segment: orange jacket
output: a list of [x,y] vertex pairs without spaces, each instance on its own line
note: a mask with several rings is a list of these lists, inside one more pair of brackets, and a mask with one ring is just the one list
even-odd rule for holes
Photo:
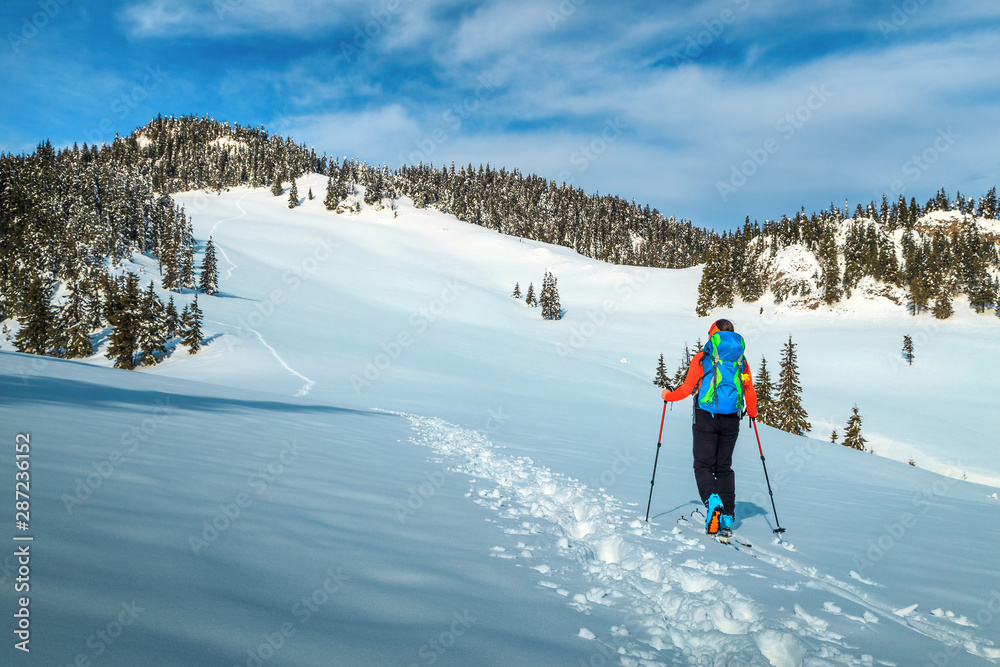
[[[698,390],[703,374],[702,362],[705,352],[697,352],[691,360],[686,378],[682,385],[672,391],[664,390],[661,395],[663,400],[672,402],[682,400]],[[757,415],[756,395],[753,385],[751,372],[748,364],[744,359],[743,380],[743,387],[747,413],[750,417],[755,419]]]

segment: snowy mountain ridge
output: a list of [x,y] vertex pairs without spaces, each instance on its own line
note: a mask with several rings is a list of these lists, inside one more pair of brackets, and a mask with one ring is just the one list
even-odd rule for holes
[[[767,243],[763,245],[762,268],[766,289],[760,301],[790,308],[815,310],[819,308],[850,315],[856,309],[849,298],[832,305],[823,304],[823,266],[815,253],[799,242],[777,250]],[[937,234],[952,235],[970,230],[989,244],[1000,246],[1000,222],[954,211],[931,211],[919,218],[912,229],[920,237],[932,238]],[[911,297],[905,288],[878,280],[870,276],[863,276],[851,291],[868,300],[885,300],[905,310],[911,309]],[[843,246],[847,241],[849,230],[856,225],[871,228],[895,249],[895,258],[902,267],[906,262],[903,239],[907,232],[903,229],[890,230],[876,220],[868,218],[847,218],[841,223],[836,238],[838,245]],[[841,257],[838,261],[840,276],[848,270],[847,258]],[[983,317],[994,317],[992,310]],[[960,294],[956,304],[964,302]]]

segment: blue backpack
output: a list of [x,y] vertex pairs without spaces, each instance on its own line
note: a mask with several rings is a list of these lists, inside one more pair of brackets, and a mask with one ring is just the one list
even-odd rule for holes
[[742,412],[745,408],[745,402],[743,388],[743,376],[745,343],[741,335],[728,331],[716,331],[703,348],[704,354],[702,361],[703,374],[698,393],[697,406],[712,414],[734,414]]

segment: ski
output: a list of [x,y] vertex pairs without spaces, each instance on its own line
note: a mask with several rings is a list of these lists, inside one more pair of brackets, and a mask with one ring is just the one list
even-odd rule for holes
[[698,516],[702,517],[700,523],[704,525],[704,514],[697,509],[690,513],[690,518],[681,514],[678,523],[681,523],[720,544],[731,546],[738,551],[745,551],[756,559],[757,555],[749,551],[753,545],[732,533],[728,538],[723,536],[706,534],[700,531],[693,520]]
[[[753,545],[745,541],[741,538],[736,535],[735,532],[732,532],[729,538],[719,538],[728,540],[731,539],[739,544],[748,548],[752,548]],[[697,514],[704,518],[704,513],[699,509],[696,508],[691,514],[693,518]]]
[[747,542],[733,534],[730,539],[734,542],[746,548],[753,548],[753,545]]
[[689,517],[682,515],[677,520],[678,523],[686,526],[694,532],[720,544],[732,546],[736,547],[737,546],[719,538],[718,535],[709,534],[702,529],[704,521],[697,522],[693,521],[696,517],[694,513]]

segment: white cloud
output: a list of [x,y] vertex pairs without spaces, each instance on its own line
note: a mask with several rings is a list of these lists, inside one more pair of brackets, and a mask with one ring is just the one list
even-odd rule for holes
[[545,13],[553,10],[545,3],[525,0],[520,2],[509,2],[486,5],[461,20],[450,40],[453,46],[449,56],[460,62],[492,59],[499,53],[509,53],[516,50],[537,35],[551,29]]
[[331,2],[321,0],[299,0],[292,5],[274,0],[214,0],[210,3],[190,0],[145,0],[123,7],[117,15],[133,37],[175,37],[189,35],[219,37],[267,33],[290,34],[312,34],[338,24],[351,25],[351,17],[362,16],[368,5],[358,0]]
[[[380,26],[359,60],[344,65],[334,42],[324,52],[282,61],[272,72],[231,70],[221,85],[224,95],[259,95],[287,106],[286,131],[324,151],[351,154],[372,161],[492,162],[555,178],[568,169],[584,189],[619,193],[701,222],[740,222],[745,214],[760,218],[823,206],[844,196],[874,198],[877,190],[889,190],[912,155],[925,149],[938,130],[952,126],[963,138],[907,189],[920,199],[942,186],[972,191],[996,168],[995,113],[1000,76],[991,65],[1000,60],[1000,47],[990,32],[945,30],[949,21],[1000,16],[994,3],[963,6],[961,12],[927,4],[912,16],[898,35],[872,43],[856,40],[822,54],[782,54],[787,38],[799,45],[812,30],[829,36],[861,29],[877,35],[877,13],[863,26],[833,15],[838,2],[825,0],[789,11],[775,0],[704,2],[662,12],[627,4],[612,12],[593,3],[571,4],[577,9],[553,28],[546,12],[558,11],[559,3],[500,0],[470,6],[453,0],[403,4],[387,14],[388,4],[337,3],[337,10],[313,2],[291,12],[274,2],[247,0],[221,19],[203,5],[147,0],[124,12],[134,35],[155,35],[180,31],[189,34],[308,33],[337,24],[348,33],[374,19]],[[728,8],[737,16],[711,42],[728,53],[724,61],[704,54],[683,67],[657,66]],[[442,112],[466,98],[484,73],[502,83],[459,128],[443,126]],[[600,132],[605,120],[621,119],[628,126],[618,142],[581,171],[570,157]],[[779,146],[736,193],[723,200],[716,188],[770,139]],[[405,81],[397,72],[429,60],[431,69]],[[830,99],[817,100],[817,89]]]
[[[984,64],[1000,61],[1000,46],[991,34],[974,33],[928,42],[901,41],[878,50],[839,53],[751,76],[708,65],[660,69],[629,67],[620,54],[624,46],[611,39],[570,65],[575,55],[571,45],[522,45],[516,58],[501,58],[506,87],[486,111],[499,118],[559,122],[576,129],[620,116],[630,125],[622,151],[630,156],[605,173],[606,190],[618,182],[623,193],[636,193],[667,211],[684,210],[741,220],[746,213],[762,218],[807,207],[820,208],[845,196],[875,198],[903,180],[907,196],[927,197],[939,188],[989,187],[980,175],[995,170],[995,112],[1000,73]],[[501,152],[511,156],[508,166],[544,165],[550,178],[557,173],[548,141],[560,146],[561,133],[533,133],[529,142],[509,142],[521,150]],[[908,160],[924,151],[949,127],[963,136],[913,181],[905,171]],[[777,149],[763,164],[746,169],[755,173],[725,202],[716,187],[770,140]],[[640,175],[650,171],[655,164],[666,182],[685,184],[671,190]],[[485,141],[476,142],[485,153],[494,154]],[[632,159],[647,168],[629,170]],[[596,164],[592,172],[606,171]]]
[[378,108],[354,112],[336,112],[291,116],[276,120],[281,132],[315,147],[319,153],[325,152],[331,156],[345,156],[356,157],[374,163],[395,163],[394,156],[403,148],[421,137],[423,129],[400,104],[391,104]]

